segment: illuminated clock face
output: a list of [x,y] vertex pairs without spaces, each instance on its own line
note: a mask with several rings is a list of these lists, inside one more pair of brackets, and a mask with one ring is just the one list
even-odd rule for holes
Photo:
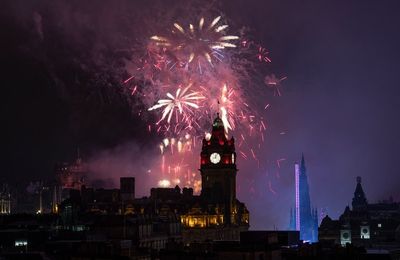
[[219,163],[221,158],[219,154],[217,153],[212,153],[210,156],[210,161],[214,164],[215,164]]

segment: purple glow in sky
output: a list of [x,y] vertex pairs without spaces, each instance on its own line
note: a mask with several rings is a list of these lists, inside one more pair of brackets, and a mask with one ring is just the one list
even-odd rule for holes
[[[312,206],[326,209],[330,216],[337,217],[351,201],[356,176],[362,176],[364,190],[370,202],[392,197],[400,201],[398,165],[398,154],[400,126],[398,115],[400,104],[397,74],[400,66],[400,36],[398,30],[400,4],[396,1],[364,1],[352,2],[341,0],[328,3],[315,0],[295,2],[289,0],[247,1],[228,1],[215,1],[215,5],[237,25],[247,26],[250,34],[267,48],[273,72],[279,78],[287,76],[279,90],[281,95],[276,95],[271,91],[266,111],[268,133],[258,155],[265,167],[258,168],[252,160],[238,159],[238,197],[247,204],[251,213],[251,224],[253,229],[288,228],[290,208],[295,206],[293,166],[303,151],[306,159]],[[2,61],[2,102],[4,137],[1,181],[19,181],[51,177],[55,161],[73,160],[76,147],[80,147],[84,158],[100,172],[98,176],[106,179],[109,185],[121,175],[136,175],[139,194],[146,195],[158,181],[148,170],[155,160],[158,152],[153,150],[159,143],[158,135],[148,133],[146,121],[132,113],[130,104],[120,88],[121,78],[128,79],[123,62],[131,56],[126,54],[128,47],[144,34],[148,24],[154,24],[150,11],[176,9],[177,1],[148,1],[139,3],[131,1],[41,1],[6,1],[0,11],[0,21],[3,26],[1,51]],[[193,1],[192,6],[205,5],[204,1]]]

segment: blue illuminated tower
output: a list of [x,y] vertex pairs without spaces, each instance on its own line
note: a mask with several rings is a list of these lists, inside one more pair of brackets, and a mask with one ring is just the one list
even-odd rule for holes
[[304,155],[302,155],[300,167],[296,162],[295,167],[295,209],[293,212],[291,209],[290,229],[299,230],[300,232],[300,239],[305,241],[314,242],[318,242],[318,217],[317,210],[311,208],[311,203],[310,198],[308,181],[306,168],[305,164]]

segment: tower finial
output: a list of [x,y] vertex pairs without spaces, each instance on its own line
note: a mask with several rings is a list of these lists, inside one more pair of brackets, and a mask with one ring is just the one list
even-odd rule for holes
[[219,99],[217,99],[218,108],[217,113],[217,118],[219,118],[220,104]]
[[357,183],[360,183],[361,185],[362,178],[361,180],[361,176],[357,176],[356,179]]
[[302,153],[302,155],[300,167],[302,173],[305,174],[306,168],[305,164],[304,153]]

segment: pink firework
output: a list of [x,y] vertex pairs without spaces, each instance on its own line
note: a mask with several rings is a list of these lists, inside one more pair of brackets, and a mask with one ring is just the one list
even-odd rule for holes
[[270,75],[267,75],[264,80],[264,82],[266,85],[274,90],[274,95],[277,96],[281,96],[281,90],[280,92],[281,82],[287,78],[287,77],[278,78],[273,74]]
[[261,47],[258,47],[257,59],[261,62],[265,62],[270,63],[271,61],[271,60],[268,55],[269,55],[269,53],[265,48],[260,46]]
[[264,161],[261,157],[261,147],[267,135],[267,122],[265,118],[266,109],[270,106],[265,103],[271,95],[265,88],[263,80],[269,87],[281,81],[261,76],[266,74],[270,61],[268,50],[252,41],[240,39],[237,35],[243,37],[243,33],[228,33],[228,26],[220,16],[213,19],[200,18],[196,24],[184,21],[178,23],[174,21],[170,22],[172,30],[148,37],[142,48],[142,52],[135,50],[131,60],[126,63],[128,74],[123,81],[135,109],[148,123],[149,131],[158,133],[163,141],[156,147],[161,150],[160,167],[152,172],[161,171],[160,186],[180,184],[200,188],[198,176],[192,169],[196,169],[198,163],[196,154],[194,154],[196,143],[200,143],[209,130],[210,123],[218,113],[224,123],[226,135],[234,135],[237,139],[238,154],[245,160],[256,160],[258,166]]

